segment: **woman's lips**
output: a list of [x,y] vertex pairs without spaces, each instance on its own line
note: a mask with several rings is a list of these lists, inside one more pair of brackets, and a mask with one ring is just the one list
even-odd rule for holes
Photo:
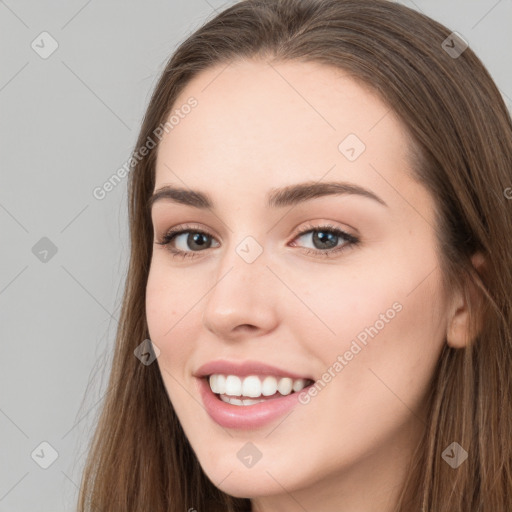
[[298,398],[300,393],[307,391],[310,386],[305,387],[299,392],[295,392],[285,396],[275,397],[271,397],[263,402],[252,405],[233,405],[222,401],[219,396],[213,393],[211,389],[207,378],[197,378],[199,392],[206,410],[211,418],[217,423],[225,428],[244,429],[252,429],[261,427],[282,416],[294,407],[299,402]]

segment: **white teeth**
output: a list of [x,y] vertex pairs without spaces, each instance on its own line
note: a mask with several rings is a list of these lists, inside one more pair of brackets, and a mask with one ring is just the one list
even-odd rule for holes
[[[278,379],[272,376],[261,377],[253,375],[242,378],[235,375],[212,374],[209,378],[210,387],[213,393],[233,397],[237,397],[241,396],[255,398],[262,396],[270,396],[274,395],[278,392],[282,395],[287,395],[293,392],[297,392],[303,389],[307,383],[307,379],[293,379],[286,377]],[[251,405],[248,402],[257,403],[264,400],[257,401],[226,398],[220,397],[224,400],[241,406],[243,401],[245,405]]]
[[225,389],[225,385],[226,377],[223,375],[219,374],[215,374],[210,377],[210,386],[212,390],[214,393],[218,393],[220,389]]
[[210,388],[214,394],[218,392],[217,379],[218,381],[218,375],[211,375],[209,379]]
[[271,396],[275,394],[277,390],[278,387],[276,378],[271,376],[267,376],[263,381],[262,386],[262,395],[265,396]]
[[232,404],[235,405],[243,405],[243,401],[239,399],[235,398],[224,399],[223,397],[223,401],[227,401],[227,402]]
[[262,402],[266,401],[265,399],[255,400],[251,399],[247,399],[239,400],[241,399],[227,397],[226,395],[220,395],[220,399],[225,402],[234,405],[244,406],[251,405]]
[[[260,379],[256,376],[249,376],[244,379],[242,385],[242,395],[249,397],[257,397],[261,395],[261,384]],[[230,393],[225,393],[228,394]]]
[[291,393],[293,385],[293,382],[291,378],[281,378],[278,384],[278,391],[283,395],[287,395]]
[[293,386],[292,388],[294,392],[297,392],[303,389],[306,385],[306,380],[304,379],[298,379],[294,381],[293,382]]
[[223,393],[233,396],[242,396],[242,382],[240,378],[234,375],[228,375],[226,378],[224,389]]

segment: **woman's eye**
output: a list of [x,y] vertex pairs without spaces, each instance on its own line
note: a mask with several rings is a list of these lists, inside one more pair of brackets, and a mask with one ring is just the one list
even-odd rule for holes
[[[336,254],[350,246],[355,246],[360,242],[358,238],[334,226],[326,225],[328,226],[310,226],[306,229],[301,231],[294,240],[303,239],[310,241],[314,248],[305,248],[306,254],[318,254],[328,256]],[[294,242],[293,246],[297,245]]]
[[166,233],[160,242],[156,242],[162,245],[167,245],[170,252],[177,256],[187,257],[194,256],[194,252],[199,252],[211,247],[213,238],[210,234],[200,230],[193,230],[175,229]]
[[[350,246],[358,245],[359,239],[334,226],[326,225],[328,226],[310,226],[297,234],[292,244],[293,248],[297,246],[296,240],[303,238],[310,241],[314,248],[303,247],[303,251],[309,254],[329,256],[339,252]],[[174,256],[183,257],[195,257],[197,253],[212,247],[213,236],[204,231],[196,229],[185,229],[182,225],[167,232],[157,244],[167,246],[169,250]]]

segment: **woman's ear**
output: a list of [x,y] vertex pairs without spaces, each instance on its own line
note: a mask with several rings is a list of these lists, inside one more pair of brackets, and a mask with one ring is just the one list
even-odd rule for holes
[[[472,281],[468,281],[467,287],[471,303],[471,310],[470,309],[465,296],[462,290],[454,294],[449,312],[446,337],[448,345],[453,348],[465,348],[481,332],[482,324],[482,293]],[[473,266],[480,275],[485,266],[485,260],[482,254],[479,252],[473,255],[471,259]],[[471,325],[471,317],[470,311],[475,315],[474,326]],[[473,327],[476,332],[471,332]]]

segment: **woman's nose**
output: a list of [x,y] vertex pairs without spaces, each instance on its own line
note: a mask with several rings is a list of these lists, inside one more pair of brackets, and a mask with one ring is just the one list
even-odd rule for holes
[[253,336],[257,331],[266,332],[275,328],[279,311],[279,297],[282,293],[282,285],[268,266],[268,260],[264,254],[262,246],[252,237],[247,237],[233,249],[229,255],[225,255],[203,303],[203,323],[206,328],[221,338],[232,338],[244,332],[250,332]]

